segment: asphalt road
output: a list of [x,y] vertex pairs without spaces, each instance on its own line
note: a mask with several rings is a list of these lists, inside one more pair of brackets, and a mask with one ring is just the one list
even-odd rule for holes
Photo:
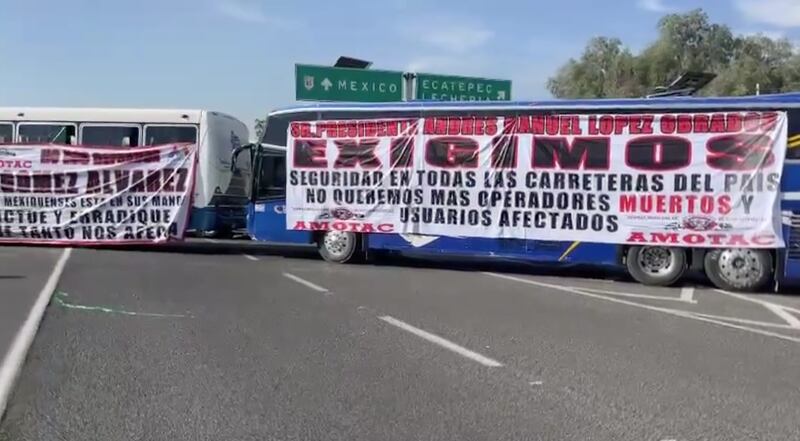
[[50,248],[0,247],[0,361],[5,356],[40,292],[44,287],[62,251],[60,249]]
[[800,440],[800,329],[799,300],[783,296],[735,297],[706,288],[660,289],[594,279],[533,275],[519,268],[445,268],[430,264],[331,265],[312,258],[286,258],[248,250],[248,255],[79,249],[73,252],[35,341],[0,428],[0,440],[616,440]]

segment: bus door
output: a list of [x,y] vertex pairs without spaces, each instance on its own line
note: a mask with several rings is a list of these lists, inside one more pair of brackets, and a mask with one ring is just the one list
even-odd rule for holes
[[307,231],[297,231],[287,230],[285,210],[286,198],[286,158],[285,149],[262,144],[256,147],[254,162],[254,169],[251,201],[248,208],[248,232],[253,239],[267,242],[297,244],[303,244],[312,242],[312,233]]

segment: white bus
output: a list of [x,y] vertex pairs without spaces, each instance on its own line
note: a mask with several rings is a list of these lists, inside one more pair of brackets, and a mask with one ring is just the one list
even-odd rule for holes
[[198,143],[199,157],[189,232],[199,235],[223,235],[245,227],[247,196],[249,192],[251,167],[247,155],[241,155],[235,167],[231,167],[231,152],[249,139],[248,129],[244,123],[224,113],[202,110],[159,109],[81,108],[44,108],[0,107],[0,144],[37,143],[49,143],[75,145],[137,147],[179,142]]

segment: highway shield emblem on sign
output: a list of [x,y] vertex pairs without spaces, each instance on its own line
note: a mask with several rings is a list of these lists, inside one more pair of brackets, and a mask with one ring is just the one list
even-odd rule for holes
[[312,76],[305,76],[304,79],[304,85],[307,90],[310,90],[314,88],[314,77]]

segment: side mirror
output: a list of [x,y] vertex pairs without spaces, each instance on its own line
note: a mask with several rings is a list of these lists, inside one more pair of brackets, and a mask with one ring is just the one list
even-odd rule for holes
[[252,153],[252,149],[257,145],[253,144],[246,144],[241,146],[234,149],[232,153],[231,162],[231,172],[235,171],[236,167],[237,160],[239,156],[242,152],[246,150]]

